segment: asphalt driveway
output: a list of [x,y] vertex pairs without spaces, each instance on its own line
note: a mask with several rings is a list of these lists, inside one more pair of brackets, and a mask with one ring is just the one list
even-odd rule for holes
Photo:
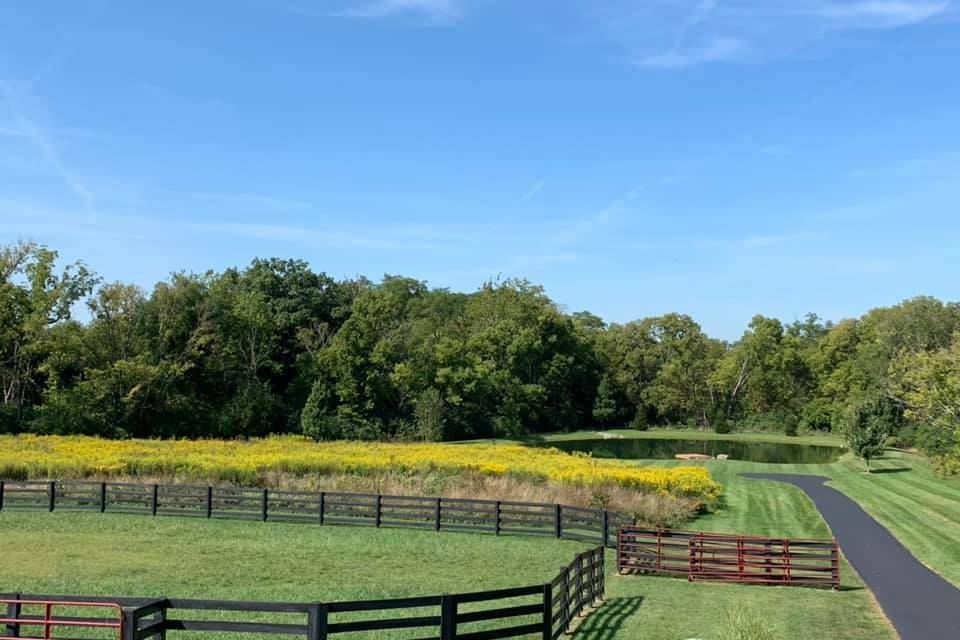
[[855,501],[838,491],[823,484],[830,479],[820,476],[762,473],[748,473],[744,477],[790,483],[807,493],[828,524],[840,545],[842,552],[871,590],[903,640],[921,640],[960,639],[960,590],[920,563],[892,534],[869,515]]

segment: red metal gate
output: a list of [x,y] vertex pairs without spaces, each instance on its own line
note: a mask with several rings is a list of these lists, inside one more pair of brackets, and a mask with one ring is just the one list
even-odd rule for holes
[[[0,636],[0,640],[52,640],[56,638],[54,631],[58,628],[78,628],[116,630],[115,636],[118,640],[122,640],[123,614],[122,606],[114,603],[7,599],[0,599],[0,605],[6,606],[7,612],[6,617],[0,617],[0,632],[20,634]],[[110,610],[116,618],[87,618],[76,615],[55,615],[55,608]],[[19,630],[24,627],[39,627],[41,635],[23,635]],[[24,614],[22,608],[38,609],[43,613]]]
[[782,584],[839,588],[840,580],[839,548],[835,540],[797,540],[698,532],[648,529],[628,526],[621,528],[618,538],[618,569],[622,572],[646,572],[685,575],[691,581],[702,580],[736,582],[752,584]]

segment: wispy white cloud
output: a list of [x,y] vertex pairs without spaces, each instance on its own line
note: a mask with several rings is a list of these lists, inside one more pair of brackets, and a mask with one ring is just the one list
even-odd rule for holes
[[[61,128],[46,128],[45,131],[47,135],[54,139],[61,138],[90,138],[99,135],[94,132],[79,129]],[[29,139],[29,134],[20,128],[13,126],[0,126],[0,136],[5,136]]]
[[931,19],[948,11],[952,3],[947,0],[846,0],[841,2],[827,2],[817,3],[806,9],[807,13],[851,27],[864,28],[892,28],[920,23]]
[[193,200],[215,204],[250,208],[291,211],[309,208],[311,203],[298,199],[260,194],[242,193],[194,192],[170,191],[166,193],[176,196],[180,196]]
[[761,60],[785,55],[812,46],[821,39],[842,37],[842,32],[863,29],[889,29],[905,27],[957,15],[959,0],[661,0],[640,3],[629,3],[616,0],[595,0],[583,4],[586,22],[601,30],[605,36],[623,48],[629,61],[643,67],[658,69],[681,69],[703,64]]
[[139,84],[139,90],[155,101],[162,102],[165,107],[173,107],[189,111],[195,114],[201,110],[207,112],[218,113],[232,112],[237,108],[232,102],[216,97],[199,96],[180,93],[152,83],[146,82]]
[[677,69],[706,63],[732,60],[742,57],[749,49],[745,42],[735,38],[725,37],[714,37],[705,43],[685,48],[675,47],[668,50],[645,55],[636,60],[637,64],[641,66],[665,69]]
[[642,183],[630,189],[616,199],[609,205],[603,209],[597,214],[596,219],[599,222],[606,222],[614,215],[624,211],[628,204],[637,199],[646,188]]
[[0,96],[7,105],[16,133],[30,142],[39,152],[51,169],[62,181],[81,201],[85,209],[92,208],[96,200],[95,194],[88,187],[80,176],[66,166],[63,160],[54,135],[30,116],[25,105],[26,97],[23,93],[16,91],[9,81],[0,77]]
[[637,199],[645,188],[645,185],[637,185],[616,198],[613,202],[594,213],[564,224],[562,230],[552,236],[549,240],[558,245],[567,245],[583,238],[596,229],[608,223],[615,216],[625,211],[630,203]]
[[528,201],[541,191],[544,186],[546,182],[543,180],[539,180],[526,192],[515,202],[516,206],[522,204]]
[[750,234],[739,236],[725,235],[713,237],[696,236],[675,238],[664,240],[668,245],[680,247],[693,247],[704,249],[740,252],[777,248],[781,249],[794,246],[800,246],[815,242],[820,237],[816,234],[805,232],[786,232],[782,233]]
[[445,23],[455,21],[462,17],[463,3],[458,0],[361,0],[351,2],[344,8],[333,11],[333,15],[350,18],[371,19],[384,18],[402,15],[410,15],[427,19],[434,22]]

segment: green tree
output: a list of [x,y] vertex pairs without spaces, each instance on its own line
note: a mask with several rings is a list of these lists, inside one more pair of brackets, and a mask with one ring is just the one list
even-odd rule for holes
[[57,325],[69,321],[72,306],[91,291],[97,279],[81,261],[70,265],[57,272],[58,253],[35,243],[21,242],[0,248],[0,408],[1,422],[14,429],[24,429],[26,416],[40,400],[46,384],[43,363],[51,349],[50,330]]
[[929,432],[917,443],[929,453],[943,457],[945,463],[950,462],[950,467],[960,468],[960,332],[954,336],[951,346],[934,351],[904,352],[891,364],[892,395],[905,407],[905,417]]
[[650,337],[655,345],[654,352],[658,368],[653,379],[643,392],[643,398],[662,418],[675,423],[692,423],[708,429],[715,412],[716,396],[710,379],[724,351],[722,343],[709,339],[689,316],[677,314],[668,314],[655,319],[650,325]]
[[844,418],[844,435],[848,445],[854,454],[865,461],[866,471],[870,472],[870,460],[879,456],[883,453],[886,440],[889,436],[895,423],[895,412],[886,398],[875,397],[857,401],[849,407]]
[[597,388],[597,392],[592,411],[593,418],[602,426],[607,426],[613,422],[621,413],[617,400],[616,393],[610,380],[605,376],[601,380]]
[[777,423],[787,434],[794,434],[804,405],[816,391],[816,379],[811,367],[811,360],[820,331],[815,316],[808,316],[806,323],[793,325],[785,330],[779,320],[758,315],[754,317],[740,341],[727,351],[711,380],[720,394],[723,414],[728,418],[738,417]]

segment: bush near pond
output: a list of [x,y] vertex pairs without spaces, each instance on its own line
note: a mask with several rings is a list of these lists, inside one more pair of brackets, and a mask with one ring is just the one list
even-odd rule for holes
[[369,479],[385,494],[382,484],[389,479],[396,485],[398,478],[431,478],[438,481],[443,491],[443,478],[456,478],[459,485],[503,479],[522,486],[564,489],[597,506],[610,506],[625,499],[654,496],[675,499],[698,509],[714,505],[722,490],[706,468],[695,466],[665,468],[640,466],[617,460],[595,459],[589,455],[516,445],[494,444],[455,445],[430,443],[416,444],[345,441],[318,443],[291,435],[244,441],[202,440],[195,441],[127,440],[119,441],[80,436],[0,436],[0,476],[14,479],[63,478],[163,477],[182,480],[272,486],[319,475],[321,484],[335,477],[342,487],[343,477]]

